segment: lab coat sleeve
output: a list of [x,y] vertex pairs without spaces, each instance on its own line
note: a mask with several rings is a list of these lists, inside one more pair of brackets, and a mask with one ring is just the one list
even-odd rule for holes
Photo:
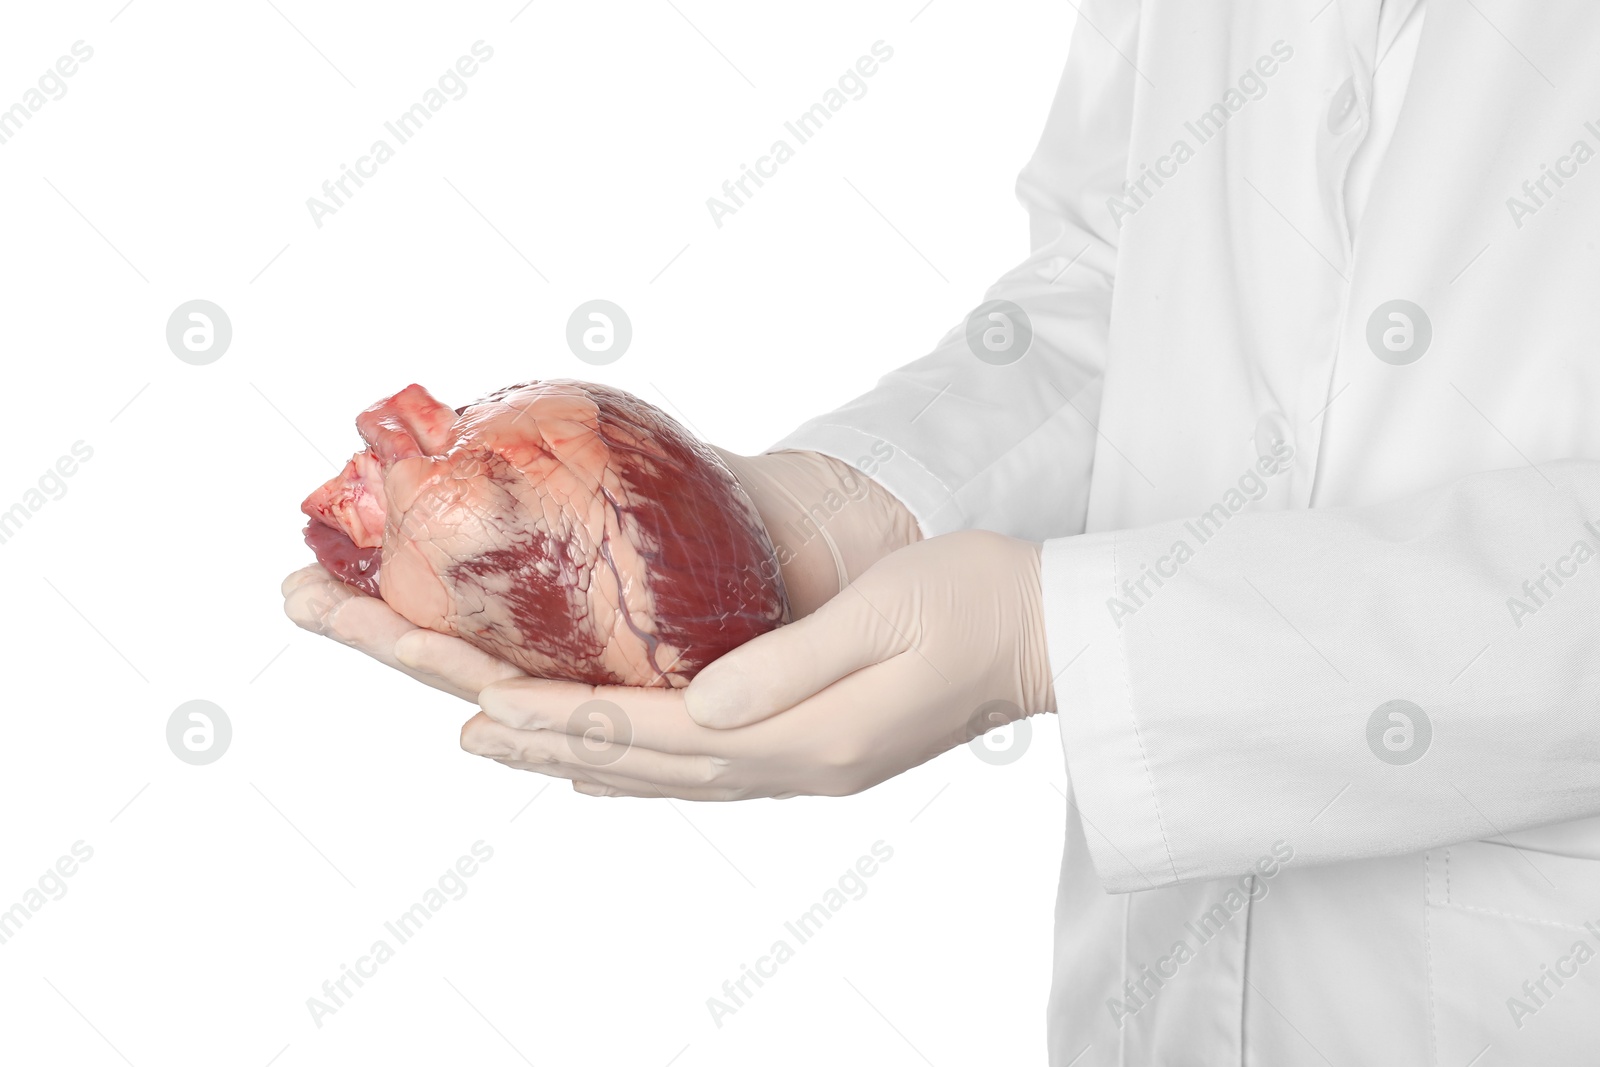
[[806,424],[772,448],[817,450],[858,467],[905,503],[927,536],[976,526],[1036,540],[1083,530],[1108,330],[1117,233],[1103,206],[1124,178],[1132,117],[1138,0],[1086,0],[1071,43],[1068,62],[1041,141],[1018,181],[1018,196],[1029,212],[1032,253],[988,290],[986,300],[1007,300],[1021,307],[1034,332],[1030,348],[1009,366],[983,362],[968,345],[964,322],[956,324],[932,353],[885,376],[872,391]]
[[1291,850],[1295,867],[1408,854],[1469,839],[1511,844],[1520,830],[1600,815],[1600,462],[1572,461],[1478,474],[1418,496],[1380,506],[1265,512],[1247,510],[1252,481],[1200,518],[1049,541],[1044,547],[1042,577],[1059,716],[1072,786],[1102,885],[1116,892],[1248,874]]

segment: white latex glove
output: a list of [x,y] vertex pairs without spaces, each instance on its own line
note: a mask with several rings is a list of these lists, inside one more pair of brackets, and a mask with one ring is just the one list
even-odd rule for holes
[[579,791],[595,794],[711,800],[857,793],[1006,721],[1055,708],[1042,613],[1038,545],[982,531],[964,531],[913,544],[884,558],[811,616],[763,635],[707,666],[685,690],[651,690],[522,679],[493,683],[480,694],[481,712],[462,729],[463,748],[512,766],[570,779]]
[[[776,548],[794,619],[810,613],[878,559],[921,536],[915,520],[899,501],[864,474],[837,460],[812,452],[790,451],[746,458],[716,448],[756,507]],[[319,564],[292,573],[282,585],[286,614],[302,628],[333,638],[433,687],[475,703],[480,690],[492,682],[525,675],[521,671],[457,638],[415,627],[380,600],[358,594],[330,576]]]
[[746,457],[713,448],[732,471],[756,507],[776,551],[794,619],[809,615],[882,557],[921,538],[917,522],[900,501],[872,479],[850,465],[817,452],[793,450]]
[[289,575],[282,584],[286,615],[303,629],[326,636],[357,650],[432,687],[474,703],[483,688],[494,682],[525,676],[519,669],[482,651],[460,639],[414,626],[380,599],[360,594],[331,576],[320,564],[312,564]]

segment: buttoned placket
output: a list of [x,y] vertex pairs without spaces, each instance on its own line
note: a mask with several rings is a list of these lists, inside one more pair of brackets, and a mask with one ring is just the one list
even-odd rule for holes
[[[1320,187],[1327,209],[1334,214],[1339,244],[1329,257],[1338,272],[1333,283],[1339,287],[1338,314],[1329,322],[1320,356],[1308,362],[1300,384],[1297,424],[1283,420],[1285,438],[1295,450],[1286,485],[1287,507],[1306,508],[1311,502],[1326,410],[1336,397],[1335,373],[1351,298],[1354,255],[1354,225],[1347,208],[1345,191],[1353,159],[1371,129],[1373,78],[1377,62],[1382,6],[1386,3],[1414,4],[1416,0],[1332,0],[1344,39],[1341,60],[1326,73],[1327,106],[1314,119],[1319,122],[1317,160]],[[1257,450],[1263,431],[1258,424]]]

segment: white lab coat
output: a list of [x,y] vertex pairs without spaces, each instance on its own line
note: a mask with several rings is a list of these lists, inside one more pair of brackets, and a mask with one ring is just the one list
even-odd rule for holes
[[[1020,305],[1034,330],[1030,349],[1009,366],[976,359],[959,325],[936,350],[776,446],[817,449],[852,463],[894,449],[871,473],[910,507],[928,535],[977,526],[1044,541],[1043,588],[1072,807],[1059,901],[1049,1043],[1053,1065],[1559,1065],[1600,1063],[1600,354],[1595,320],[1600,262],[1600,7],[1591,0],[1430,0],[1399,117],[1354,226],[1346,193],[1352,159],[1372,128],[1373,0],[1086,0],[1048,128],[1018,187],[1031,216],[1033,253],[988,294]],[[1199,115],[1227,118],[1202,144]]]

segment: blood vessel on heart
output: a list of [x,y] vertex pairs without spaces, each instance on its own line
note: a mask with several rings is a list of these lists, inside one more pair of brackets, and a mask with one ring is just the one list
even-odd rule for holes
[[460,409],[450,409],[415,384],[361,412],[356,426],[368,446],[304,501],[307,543],[327,570],[344,583],[382,599],[413,624],[458,636],[536,676],[600,684],[679,687],[715,658],[787,620],[789,610],[772,544],[753,505],[719,457],[658,409],[620,390],[567,379],[510,385]]

